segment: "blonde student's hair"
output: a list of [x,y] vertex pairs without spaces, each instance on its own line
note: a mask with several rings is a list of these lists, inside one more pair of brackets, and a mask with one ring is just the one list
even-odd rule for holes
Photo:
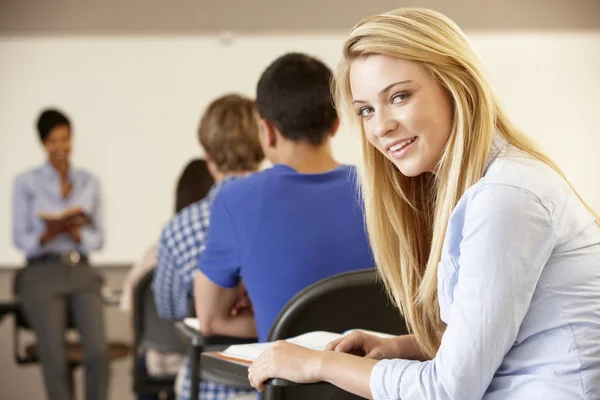
[[503,111],[482,71],[478,60],[465,35],[455,23],[440,13],[425,9],[400,9],[391,12],[366,18],[353,27],[344,44],[342,60],[336,73],[335,94],[338,111],[362,128],[362,123],[353,108],[349,76],[352,61],[375,54],[395,57],[420,63],[449,92],[453,105],[453,121],[448,141],[442,153],[434,174],[426,173],[410,178],[403,176],[387,158],[367,141],[364,130],[361,135],[361,158],[359,173],[367,227],[376,262],[389,294],[404,316],[423,351],[432,358],[437,353],[445,326],[441,321],[437,293],[437,268],[441,258],[443,242],[450,216],[461,196],[482,177],[495,132],[512,145],[547,164],[564,177],[557,165],[540,151],[535,144],[512,123]]

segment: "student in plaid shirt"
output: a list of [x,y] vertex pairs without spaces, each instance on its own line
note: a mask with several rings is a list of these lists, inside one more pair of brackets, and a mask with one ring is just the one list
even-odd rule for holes
[[[162,232],[158,252],[158,263],[152,287],[159,316],[168,319],[181,319],[188,316],[188,306],[193,290],[193,276],[199,255],[204,251],[209,224],[210,209],[214,196],[227,183],[257,170],[260,163],[264,157],[259,141],[255,101],[232,93],[217,99],[210,104],[200,121],[199,134],[200,142],[205,151],[208,167],[216,182],[206,198],[183,209],[166,225]],[[205,400],[225,400],[231,395],[246,392],[209,382],[200,382],[200,399]],[[186,371],[179,398],[185,400],[190,398],[189,368],[186,362]]]

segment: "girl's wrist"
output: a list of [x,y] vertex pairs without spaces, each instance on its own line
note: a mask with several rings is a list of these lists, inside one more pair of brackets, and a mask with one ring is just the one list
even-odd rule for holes
[[318,381],[325,381],[326,379],[325,374],[328,369],[329,360],[331,351],[314,351],[313,370],[313,378]]

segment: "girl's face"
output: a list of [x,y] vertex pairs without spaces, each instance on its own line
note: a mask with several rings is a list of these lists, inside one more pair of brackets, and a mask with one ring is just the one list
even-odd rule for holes
[[402,174],[410,177],[417,176],[424,172],[434,172],[437,164],[451,132],[453,109],[450,95],[426,69],[419,63],[383,55],[371,55],[353,61],[350,71],[350,83],[353,100],[356,112],[362,119],[365,134],[369,142],[394,163]]

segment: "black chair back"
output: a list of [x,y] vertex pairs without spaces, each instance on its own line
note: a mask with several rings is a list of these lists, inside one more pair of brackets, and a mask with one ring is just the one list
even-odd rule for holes
[[141,346],[152,348],[164,352],[185,354],[187,352],[188,344],[187,338],[178,331],[175,326],[175,321],[163,319],[159,316],[156,308],[154,296],[152,289],[152,281],[154,274],[154,268],[145,274],[139,281],[134,290],[133,301],[134,335],[134,343],[136,351]]
[[320,330],[341,333],[351,329],[364,329],[398,335],[408,333],[406,325],[397,308],[393,306],[385,291],[375,269],[367,269],[339,274],[322,280],[306,288],[291,299],[278,316],[272,326],[269,334],[268,341],[274,341],[288,338],[312,331]]
[[152,376],[136,367],[137,358],[143,355],[145,349],[152,348],[164,352],[186,354],[188,346],[187,338],[176,329],[175,321],[161,319],[156,308],[152,287],[152,282],[154,274],[154,268],[145,274],[138,282],[134,289],[133,302],[134,348],[133,354],[134,358],[133,381],[133,391],[138,394],[146,394],[164,392],[172,396],[176,376]]
[[[290,338],[311,331],[327,331],[341,333],[351,329],[363,329],[398,335],[407,334],[408,330],[405,322],[397,308],[392,305],[379,278],[375,269],[369,269],[339,274],[322,280],[306,288],[289,301],[274,322],[270,331],[268,341],[273,341]],[[330,385],[302,385],[285,387],[268,386],[263,400],[300,399],[312,398],[341,400],[359,398]]]

